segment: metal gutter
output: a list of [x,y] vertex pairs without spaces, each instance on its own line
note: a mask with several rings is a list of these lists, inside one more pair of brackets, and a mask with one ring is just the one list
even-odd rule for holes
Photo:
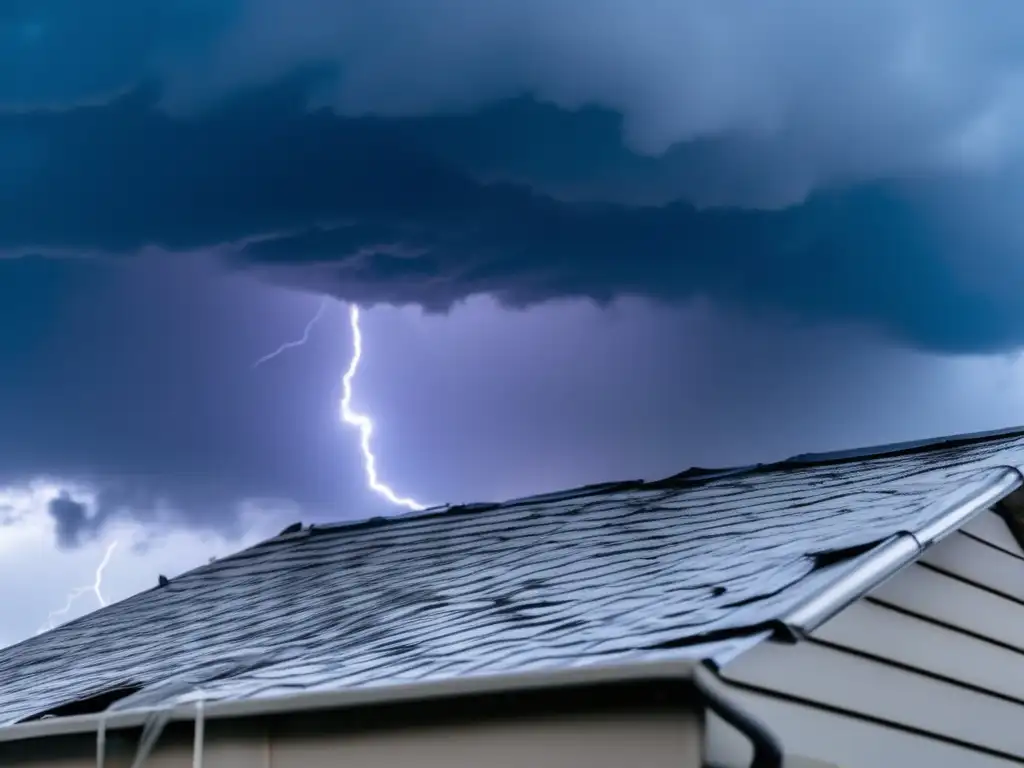
[[999,468],[1000,472],[972,494],[947,508],[945,514],[939,515],[914,535],[924,550],[962,527],[972,518],[991,507],[1024,485],[1024,473],[1015,466],[1005,465]]
[[[267,716],[374,705],[419,702],[458,696],[524,692],[564,687],[664,680],[690,681],[699,662],[693,658],[647,662],[629,661],[568,669],[440,680],[436,682],[414,683],[329,691],[305,692],[276,697],[203,702],[203,720]],[[99,732],[101,724],[106,733],[116,730],[141,727],[155,712],[168,720],[193,722],[196,718],[197,702],[192,701],[165,707],[151,707],[49,719],[0,727],[0,743],[47,737]]]
[[946,500],[934,518],[916,533],[900,532],[888,539],[856,561],[810,598],[781,618],[782,623],[795,639],[806,636],[849,605],[862,597],[907,565],[921,556],[925,550],[960,528],[976,515],[981,513],[1024,485],[1024,476],[1018,468],[1011,466],[1000,466],[997,471],[978,485],[963,490]]

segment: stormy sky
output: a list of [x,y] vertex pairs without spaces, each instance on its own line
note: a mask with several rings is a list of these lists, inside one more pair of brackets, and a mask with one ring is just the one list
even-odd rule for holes
[[[366,490],[357,433],[337,419],[342,376],[353,348],[345,302],[363,306],[364,357],[355,384],[355,406],[374,416],[381,478],[424,503],[493,500],[591,482],[669,474],[688,466],[748,463],[801,453],[1024,423],[1023,313],[1024,49],[1017,38],[1024,8],[1010,0],[783,0],[769,4],[753,0],[492,0],[25,0],[0,5],[0,560],[0,602],[19,618],[0,627],[0,645],[31,633],[91,574],[115,540],[102,594],[115,600],[296,521],[339,520],[397,511]],[[327,300],[306,344],[254,369],[252,363],[302,332]],[[96,596],[86,592],[67,615],[95,608]]]

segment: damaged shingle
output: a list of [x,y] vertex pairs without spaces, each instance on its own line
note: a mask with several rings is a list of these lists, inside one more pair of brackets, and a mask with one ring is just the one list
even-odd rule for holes
[[[87,708],[136,705],[146,697],[201,695],[210,700],[248,698],[266,690],[350,688],[429,677],[433,679],[577,664],[622,653],[634,658],[655,650],[708,655],[737,647],[738,640],[773,627],[784,612],[894,533],[921,530],[952,491],[980,485],[1000,467],[1024,465],[1024,436],[1011,435],[926,450],[891,451],[875,457],[857,455],[722,472],[690,471],[661,482],[608,484],[497,505],[475,505],[310,529],[309,535],[277,537],[174,578],[172,588],[150,590],[0,652],[0,725]],[[223,664],[243,651],[260,662]]]

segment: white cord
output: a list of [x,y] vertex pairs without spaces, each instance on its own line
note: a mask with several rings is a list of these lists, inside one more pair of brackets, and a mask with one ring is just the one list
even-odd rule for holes
[[174,704],[168,704],[160,709],[150,713],[145,722],[135,757],[130,768],[141,768],[149,756],[170,717]]
[[194,731],[193,758],[192,762],[193,768],[202,768],[203,764],[205,720],[204,717],[204,703],[201,697],[196,702],[196,709]]
[[[163,707],[150,713],[145,721],[136,754],[131,766],[135,768],[142,768],[170,718],[174,703],[168,703]],[[205,733],[205,713],[203,697],[196,699],[192,768],[203,768]],[[107,724],[107,711],[100,713],[97,732],[97,768],[105,768],[105,756]]]
[[106,711],[102,711],[100,715],[97,732],[97,755],[96,762],[97,768],[104,768],[105,760],[106,732]]

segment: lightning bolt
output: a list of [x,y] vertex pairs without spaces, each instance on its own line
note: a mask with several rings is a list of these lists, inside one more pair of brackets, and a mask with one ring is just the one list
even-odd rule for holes
[[56,621],[59,617],[67,614],[78,599],[91,591],[101,607],[106,607],[108,603],[101,593],[103,573],[109,563],[118,542],[114,541],[108,547],[103,558],[95,571],[94,580],[92,585],[74,588],[69,594],[65,606],[59,610],[51,611],[48,616],[47,623],[37,631],[37,634],[53,629],[57,626]]
[[252,368],[255,369],[282,354],[288,350],[297,347],[305,345],[308,341],[312,330],[322,317],[326,309],[329,300],[325,297],[321,302],[317,312],[307,324],[300,339],[287,342],[282,344],[275,350],[261,357],[252,364]]
[[[414,511],[425,509],[425,505],[411,498],[399,496],[391,487],[381,481],[378,474],[376,457],[372,450],[371,443],[374,425],[370,417],[352,409],[353,388],[352,384],[362,357],[363,347],[359,307],[353,303],[349,307],[349,317],[353,343],[353,352],[348,366],[342,378],[342,395],[339,405],[339,414],[343,423],[357,428],[360,436],[359,442],[367,484],[369,488],[392,504]],[[300,339],[287,342],[260,358],[252,365],[254,369],[289,350],[306,344],[313,328],[322,317],[329,301],[325,296],[312,319],[308,322]]]
[[401,506],[414,511],[422,510],[426,506],[413,499],[397,495],[395,491],[379,479],[376,464],[376,459],[371,446],[374,424],[370,417],[356,411],[352,407],[353,388],[352,384],[362,357],[363,343],[360,322],[359,307],[353,304],[349,308],[349,317],[353,343],[353,351],[349,365],[342,378],[342,387],[343,391],[339,406],[339,415],[343,422],[358,429],[360,437],[359,441],[367,483],[370,489],[394,505]]

